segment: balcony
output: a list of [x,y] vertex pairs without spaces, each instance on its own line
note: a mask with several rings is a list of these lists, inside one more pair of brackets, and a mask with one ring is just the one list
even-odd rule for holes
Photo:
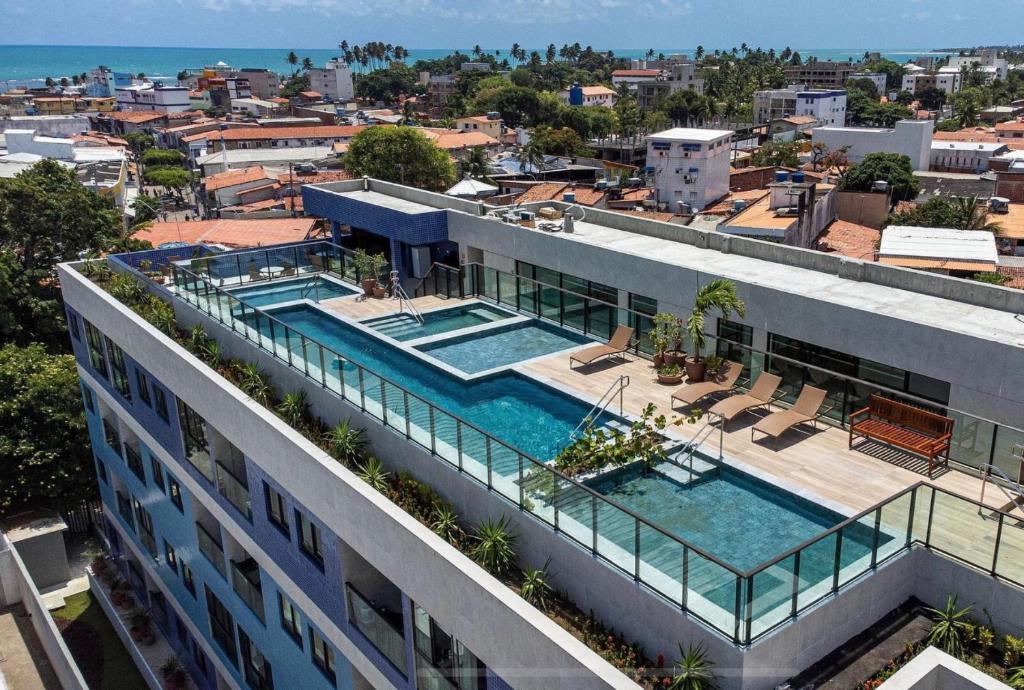
[[265,616],[258,562],[250,557],[241,562],[231,561],[231,579],[234,590],[238,595],[261,621],[265,622]]
[[124,446],[124,457],[129,468],[137,477],[141,481],[145,484],[145,473],[141,455],[138,448],[127,442]]
[[401,625],[401,615],[390,614],[380,611],[351,584],[345,583],[350,622],[377,650],[381,652],[396,669],[404,676],[406,667],[406,647]]
[[251,519],[251,505],[248,485],[234,475],[227,466],[218,461],[216,462],[217,484],[219,493],[225,498],[240,512],[248,519]]
[[120,435],[116,425],[109,420],[104,418],[102,422],[104,435],[105,440],[108,446],[112,449],[119,455],[121,454],[121,444]]
[[200,523],[196,522],[196,527],[199,549],[200,551],[222,576],[226,577],[224,550],[220,541],[216,538]]

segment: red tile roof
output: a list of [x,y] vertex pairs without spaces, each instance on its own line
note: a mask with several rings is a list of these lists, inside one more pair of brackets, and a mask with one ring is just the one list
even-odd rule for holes
[[274,180],[267,173],[262,166],[253,166],[242,169],[234,170],[230,170],[205,177],[205,187],[208,192],[228,187],[261,180]]
[[820,251],[840,254],[848,257],[862,259],[866,261],[873,261],[881,236],[880,230],[846,221],[836,220],[827,227],[817,238],[816,245]]
[[301,91],[300,94],[301,96],[312,99],[317,99],[323,97],[319,92],[313,90]]
[[999,143],[1007,145],[1011,150],[1024,150],[1024,137],[1017,137],[997,136],[992,129],[977,128],[961,130],[954,132],[946,132],[936,131],[933,135],[933,141],[953,141],[987,143]]
[[135,124],[140,124],[169,117],[167,111],[115,111],[113,112],[101,113],[99,117]]
[[480,146],[496,146],[499,142],[493,137],[478,131],[467,131],[437,128],[419,128],[422,133],[433,141],[438,148],[449,150]]
[[661,70],[655,69],[620,69],[612,72],[612,77],[656,77],[661,74]]
[[304,175],[283,173],[277,176],[278,181],[283,185],[289,185],[289,181],[295,186],[310,184],[315,184],[355,179],[352,174],[344,170],[330,170],[326,171],[321,171],[311,175]]
[[280,189],[281,184],[275,181],[270,183],[237,191],[237,196],[241,197],[259,191],[264,191],[269,189],[273,190]]
[[1017,120],[1017,121],[999,123],[995,125],[995,129],[996,133],[1007,132],[1024,132],[1024,121]]
[[311,235],[316,221],[311,218],[286,218],[284,219],[228,219],[182,222],[157,222],[150,225],[148,229],[141,230],[133,235],[134,239],[150,241],[155,247],[163,243],[182,241],[192,243],[203,242],[213,244],[220,244],[232,247],[250,247],[300,241]]
[[562,201],[564,193],[575,193],[576,203],[586,206],[594,206],[604,198],[605,192],[600,190],[596,190],[591,187],[577,186],[562,182],[550,182],[531,186],[516,198],[516,203],[540,202],[545,201]]
[[306,127],[298,126],[276,127],[249,127],[221,130],[214,133],[204,132],[183,137],[183,141],[187,142],[207,138],[229,141],[286,139],[347,139],[364,130],[366,126],[351,126],[323,125]]

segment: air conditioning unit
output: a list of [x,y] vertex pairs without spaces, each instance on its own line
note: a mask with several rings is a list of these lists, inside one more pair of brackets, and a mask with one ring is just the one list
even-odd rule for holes
[[1009,206],[1010,200],[1002,197],[992,197],[989,201],[989,211],[993,213],[1000,213],[1004,214],[1009,213]]

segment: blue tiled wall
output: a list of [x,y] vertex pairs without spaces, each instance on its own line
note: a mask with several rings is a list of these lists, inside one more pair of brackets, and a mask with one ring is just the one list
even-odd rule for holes
[[447,240],[447,216],[445,210],[413,214],[404,213],[317,188],[304,186],[302,190],[305,213],[329,219],[333,224],[342,223],[391,239],[395,239],[410,245],[421,245]]

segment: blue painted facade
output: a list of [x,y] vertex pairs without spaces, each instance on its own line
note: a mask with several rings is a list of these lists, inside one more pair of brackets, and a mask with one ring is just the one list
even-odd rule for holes
[[[238,634],[234,658],[225,653],[212,634],[205,593],[207,587],[233,617],[236,628],[244,633],[271,665],[275,688],[351,688],[352,671],[348,660],[333,646],[336,680],[333,684],[311,660],[310,621],[303,611],[301,645],[282,625],[279,594],[295,605],[263,568],[259,572],[263,603],[262,620],[232,587],[228,531],[218,525],[213,536],[220,539],[225,552],[224,576],[200,550],[195,519],[201,515],[208,526],[212,515],[200,506],[216,503],[232,518],[234,525],[250,536],[302,591],[315,596],[318,608],[360,649],[397,688],[415,689],[412,601],[402,593],[406,668],[398,669],[348,620],[344,584],[346,571],[338,538],[249,458],[245,458],[251,513],[248,517],[218,491],[218,487],[186,459],[175,395],[125,354],[131,400],[126,398],[90,364],[84,318],[67,308],[75,357],[80,366],[91,373],[115,406],[107,406],[84,381],[82,385],[88,425],[96,462],[101,498],[119,529],[108,528],[108,537],[114,554],[141,555],[158,575],[162,589],[183,610],[241,687],[256,687],[246,682]],[[154,608],[154,620],[201,688],[211,690],[217,686],[213,666],[177,617],[175,608],[149,596],[157,588],[142,581],[121,559],[122,577],[133,583],[141,605]],[[140,439],[137,447],[142,460],[142,478],[127,466],[123,432],[117,449],[108,443],[103,423],[104,414],[109,422],[131,416],[156,439],[163,452],[170,455],[205,491],[202,497],[192,495]],[[300,549],[294,511],[299,511],[321,530],[322,568]],[[115,486],[131,505],[136,500],[150,517],[156,546],[153,558],[139,534],[140,524],[136,510],[128,519],[121,514]],[[271,487],[284,498],[291,521],[287,536],[269,517],[265,486]],[[488,670],[485,687],[501,690],[509,686]],[[168,412],[166,420],[157,411],[156,390],[164,393]],[[183,565],[191,570],[195,593],[186,588]],[[170,498],[172,484],[180,488],[181,508]],[[178,567],[171,567],[166,545],[172,547]],[[132,540],[134,551],[124,547],[123,537]],[[144,401],[143,386],[149,388],[149,402]]]
[[432,257],[437,255],[437,250],[447,249],[448,241],[447,212],[443,209],[420,213],[406,213],[312,186],[303,186],[302,191],[304,207],[307,214],[323,217],[330,220],[332,229],[332,241],[341,244],[340,225],[346,225],[389,240],[390,246],[390,258],[393,268],[406,275],[406,247],[432,245]]

